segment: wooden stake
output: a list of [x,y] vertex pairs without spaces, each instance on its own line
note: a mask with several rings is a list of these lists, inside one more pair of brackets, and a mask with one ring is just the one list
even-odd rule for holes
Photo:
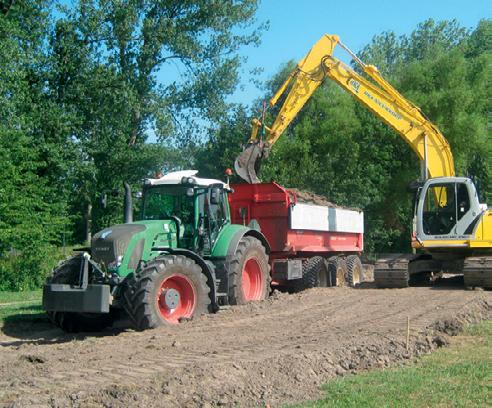
[[410,330],[410,320],[408,315],[407,317],[407,327],[406,344],[406,349],[408,352],[409,348],[409,344]]

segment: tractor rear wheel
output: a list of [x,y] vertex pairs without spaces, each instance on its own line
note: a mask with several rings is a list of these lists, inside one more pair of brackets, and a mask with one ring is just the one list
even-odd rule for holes
[[127,287],[124,293],[124,308],[138,330],[144,330],[170,324],[177,324],[183,319],[190,319],[207,313],[211,302],[209,296],[210,289],[207,284],[206,276],[202,272],[201,268],[191,259],[181,255],[167,255],[148,262],[142,271],[127,282]]
[[[96,332],[101,331],[113,324],[115,317],[115,311],[111,309],[110,313],[81,313],[73,312],[47,311],[48,318],[52,323],[68,333],[87,332]],[[78,254],[61,263],[58,267],[54,269],[52,276],[48,279],[48,283],[71,284],[76,284],[79,276],[81,263],[83,262],[83,254]]]
[[347,264],[344,258],[339,256],[333,256],[328,259],[328,270],[330,278],[331,278],[332,286],[343,286],[346,284],[347,274]]
[[363,280],[363,267],[360,258],[356,255],[350,255],[346,258],[347,270],[347,282],[350,287],[354,287],[360,284]]
[[230,264],[229,277],[229,303],[235,305],[244,304],[248,302],[266,299],[270,290],[270,267],[265,248],[259,240],[250,236],[245,236],[240,240],[234,256]]

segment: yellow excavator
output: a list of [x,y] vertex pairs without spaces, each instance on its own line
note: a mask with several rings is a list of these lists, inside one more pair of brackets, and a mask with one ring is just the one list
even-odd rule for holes
[[[409,254],[394,254],[376,262],[374,276],[377,287],[407,287],[409,283],[422,278],[433,280],[445,273],[463,273],[465,286],[492,288],[492,208],[480,203],[474,183],[468,178],[455,176],[454,162],[449,144],[436,126],[432,124],[418,107],[406,99],[383,78],[375,66],[365,64],[334,35],[324,35],[298,64],[270,101],[272,108],[284,93],[288,92],[277,116],[269,128],[264,122],[264,117],[253,120],[251,136],[246,146],[235,162],[235,169],[238,175],[249,183],[260,183],[257,173],[261,160],[266,157],[271,148],[319,86],[327,79],[331,79],[398,133],[413,150],[421,162],[421,180],[412,184],[416,194],[413,223],[412,246],[419,253]],[[370,80],[332,55],[337,45],[346,50]]]

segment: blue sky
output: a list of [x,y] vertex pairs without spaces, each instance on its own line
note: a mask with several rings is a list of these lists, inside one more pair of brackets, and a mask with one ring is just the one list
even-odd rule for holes
[[245,87],[243,91],[239,90],[232,96],[231,100],[249,105],[254,99],[261,96],[261,91],[249,82],[249,70],[255,67],[260,67],[264,70],[258,79],[265,80],[273,76],[282,64],[291,59],[299,60],[323,33],[338,34],[346,45],[356,52],[371,40],[374,35],[391,30],[400,35],[409,33],[421,22],[429,18],[436,20],[457,19],[463,27],[474,28],[481,18],[492,18],[492,0],[364,0],[357,0],[336,2],[327,0],[262,0],[256,17],[260,23],[269,19],[270,29],[264,33],[260,47],[247,47],[242,50],[241,54],[249,59],[242,71],[241,80]]

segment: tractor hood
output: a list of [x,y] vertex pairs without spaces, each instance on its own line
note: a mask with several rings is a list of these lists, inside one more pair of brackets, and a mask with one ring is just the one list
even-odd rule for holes
[[92,256],[95,261],[108,267],[117,262],[121,262],[126,251],[133,236],[146,230],[145,226],[137,224],[119,224],[105,229],[94,235],[91,246],[92,252]]
[[100,265],[116,273],[121,276],[125,276],[136,269],[140,260],[147,260],[152,246],[171,247],[175,247],[176,237],[174,222],[166,220],[156,220],[154,221],[143,221],[131,223],[114,225],[101,231],[94,235],[91,245],[92,259]]

